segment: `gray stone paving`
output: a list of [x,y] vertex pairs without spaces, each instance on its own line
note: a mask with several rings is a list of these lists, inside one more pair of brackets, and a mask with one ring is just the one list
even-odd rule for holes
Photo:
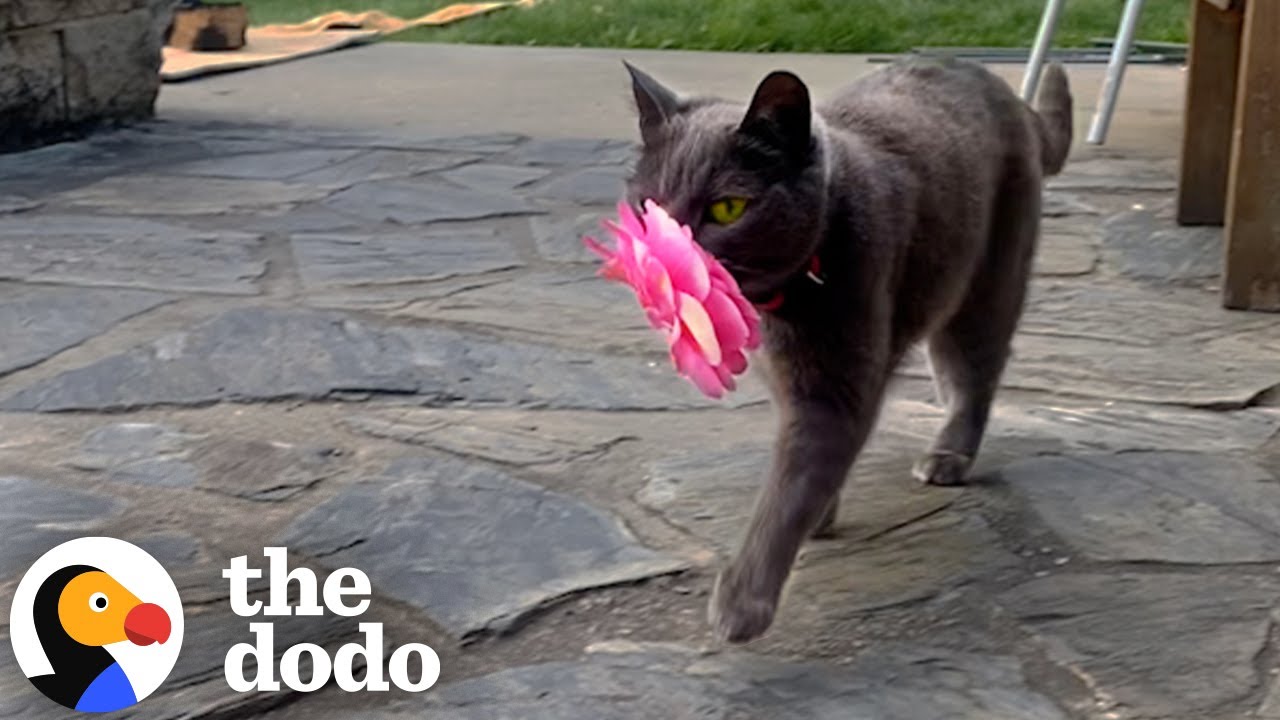
[[11,579],[47,550],[60,543],[77,537],[119,511],[121,504],[111,498],[60,487],[56,484],[19,476],[0,476],[0,515],[5,531],[5,552],[0,562],[0,572]]
[[1252,694],[1263,681],[1254,661],[1265,646],[1270,622],[1268,610],[1280,592],[1280,578],[1259,579],[1211,575],[1189,576],[1079,573],[1036,579],[1000,598],[1004,607],[1047,641],[1050,656],[1092,680],[1106,700],[1152,717],[1195,716]]
[[[805,546],[775,631],[748,649],[712,648],[702,612],[718,560],[736,544],[768,460],[773,419],[757,378],[726,402],[712,404],[676,377],[625,290],[597,280],[576,238],[609,213],[633,149],[616,140],[381,135],[210,124],[157,123],[0,160],[0,530],[2,588],[47,548],[67,538],[99,532],[139,542],[174,570],[188,607],[188,638],[178,671],[138,717],[562,719],[749,718],[1224,720],[1280,717],[1275,626],[1280,623],[1279,317],[1221,311],[1215,289],[1217,233],[1174,228],[1168,210],[1172,164],[1134,158],[1083,157],[1052,185],[1032,295],[974,485],[963,489],[918,487],[907,471],[942,419],[917,359],[909,362],[844,493],[837,536]],[[429,641],[442,656],[442,684],[424,696],[234,695],[220,680],[225,649],[246,637],[246,620],[229,615],[220,570],[227,558],[286,543],[294,561],[321,569],[355,564],[372,576],[377,617],[400,642]],[[63,718],[40,699],[0,652],[0,718]],[[331,646],[351,638],[355,624],[332,616],[279,624],[277,651],[303,640]]]
[[409,457],[398,460],[373,477],[333,497],[295,520],[279,538],[281,545],[346,566],[362,567],[385,592],[421,609],[460,638],[484,630],[507,630],[524,615],[563,594],[683,570],[682,561],[642,548],[616,520],[587,505],[514,478],[504,472],[450,459]]
[[1002,481],[1006,482],[1043,516],[1045,523],[1083,553],[1098,560],[1200,564],[1262,563],[1280,561],[1280,483],[1269,471],[1242,459],[1177,451],[1164,451],[1098,455],[1090,454],[1047,457],[1014,463],[998,471]]
[[[133,290],[79,289],[54,286],[0,284],[0,331],[6,340],[0,346],[0,372],[11,372],[40,362],[88,339],[133,316],[156,307],[173,298],[160,294]],[[43,322],[33,323],[31,318],[40,318]]]
[[266,271],[266,264],[259,256],[260,236],[245,233],[222,231],[202,231],[168,223],[134,219],[79,215],[35,216],[23,214],[9,219],[1,226],[0,275],[5,279],[37,282],[235,294],[256,294],[255,281]]
[[994,720],[1056,720],[1067,717],[1046,698],[1024,688],[1017,665],[1006,658],[968,655],[907,646],[887,648],[876,657],[846,667],[785,661],[739,653],[701,657],[682,648],[621,643],[597,647],[581,662],[534,665],[459,683],[442,690],[430,716],[459,720],[484,720],[497,717],[518,717],[533,720],[620,720],[637,717],[701,718],[714,719],[792,717],[818,720],[871,717],[887,720],[978,717]]

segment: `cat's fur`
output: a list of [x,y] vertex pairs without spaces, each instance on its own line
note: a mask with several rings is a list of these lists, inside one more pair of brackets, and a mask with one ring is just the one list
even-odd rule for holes
[[[866,76],[827,102],[812,109],[806,86],[792,74],[778,71],[763,79],[748,107],[719,100],[679,96],[630,65],[644,147],[627,190],[629,202],[652,198],[695,231],[693,236],[732,271],[748,297],[757,303],[782,302],[764,315],[767,368],[780,419],[773,466],[738,552],[718,577],[709,612],[718,636],[735,643],[754,639],[769,627],[799,547],[807,536],[831,530],[840,489],[876,418],[889,376],[912,343],[926,339],[936,385],[948,412],[943,429],[913,472],[924,482],[946,485],[962,483],[978,449],[1021,311],[1039,227],[1042,179],[1061,170],[1071,143],[1073,109],[1065,73],[1057,66],[1048,68],[1036,111],[1023,102],[999,79],[975,63],[916,59]],[[707,207],[724,196],[751,199],[743,217],[727,227],[707,221]]]

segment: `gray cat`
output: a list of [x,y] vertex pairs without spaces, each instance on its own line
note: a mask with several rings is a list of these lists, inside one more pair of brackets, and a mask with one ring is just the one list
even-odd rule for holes
[[717,579],[708,614],[718,636],[733,643],[755,639],[769,628],[791,567],[804,537],[831,532],[841,487],[875,421],[890,375],[911,345],[925,339],[937,390],[948,411],[943,429],[913,471],[924,482],[945,486],[963,483],[980,445],[1023,303],[1039,228],[1042,179],[1061,170],[1072,142],[1072,102],[1065,73],[1058,65],[1048,69],[1036,111],[1027,106],[999,79],[975,63],[915,59],[870,74],[814,109],[804,82],[789,72],[773,72],[760,83],[748,107],[712,98],[683,98],[629,65],[644,147],[627,190],[630,203],[652,198],[693,229],[696,240],[725,264],[749,298],[763,309],[768,374],[780,421],[771,474],[759,497],[741,548]]

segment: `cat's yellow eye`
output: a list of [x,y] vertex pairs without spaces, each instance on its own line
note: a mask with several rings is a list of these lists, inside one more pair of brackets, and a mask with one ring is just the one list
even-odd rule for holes
[[728,225],[737,221],[744,213],[748,203],[747,198],[737,197],[729,197],[714,202],[708,209],[711,220],[720,225]]

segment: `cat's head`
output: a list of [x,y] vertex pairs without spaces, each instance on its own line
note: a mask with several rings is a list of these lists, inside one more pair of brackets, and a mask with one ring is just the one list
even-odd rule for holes
[[633,177],[627,183],[628,202],[637,207],[650,198],[693,229],[695,240],[725,264],[751,300],[761,302],[773,296],[787,280],[804,271],[823,234],[826,197],[824,162],[807,89],[802,80],[787,72],[773,72],[760,83],[748,107],[713,99],[683,98],[648,75],[629,65],[643,146]]

